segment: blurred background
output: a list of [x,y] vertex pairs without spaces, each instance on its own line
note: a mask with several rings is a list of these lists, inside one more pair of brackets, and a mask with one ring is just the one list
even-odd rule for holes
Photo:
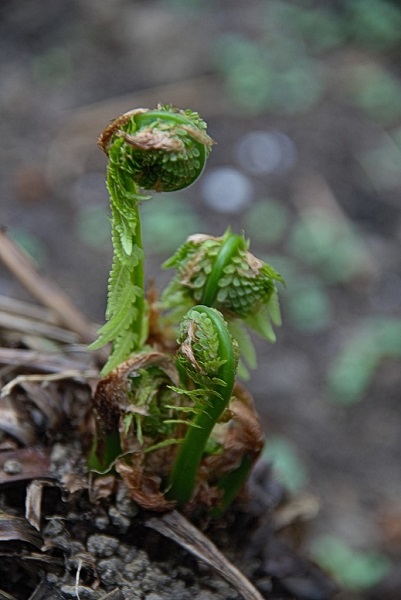
[[[111,119],[133,107],[154,107],[158,101],[199,111],[209,124],[209,133],[217,142],[203,176],[192,188],[170,196],[159,195],[143,207],[144,233],[149,272],[161,287],[171,277],[159,266],[190,233],[200,232],[221,235],[228,225],[250,238],[253,253],[269,261],[287,279],[287,289],[280,289],[283,321],[275,346],[258,343],[259,367],[248,383],[260,410],[267,436],[265,455],[274,462],[277,474],[311,514],[317,513],[303,538],[303,550],[331,571],[344,587],[343,598],[399,599],[401,586],[399,559],[401,552],[401,249],[401,7],[389,0],[109,0],[105,3],[92,0],[2,0],[0,7],[0,175],[0,224],[34,257],[43,272],[55,280],[87,316],[100,323],[103,319],[108,271],[111,263],[107,196],[104,184],[106,159],[96,146],[96,137]],[[26,291],[0,266],[0,294],[27,300]]]

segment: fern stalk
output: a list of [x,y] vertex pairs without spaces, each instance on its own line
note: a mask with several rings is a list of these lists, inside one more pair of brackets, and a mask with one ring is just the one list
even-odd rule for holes
[[112,241],[113,245],[113,262],[109,278],[106,317],[106,323],[99,331],[99,338],[91,345],[91,349],[96,349],[108,343],[112,343],[112,351],[101,375],[109,373],[132,354],[143,348],[147,335],[144,269],[144,263],[139,206],[142,201],[148,198],[140,190],[175,191],[192,184],[201,173],[213,142],[206,132],[206,126],[197,113],[190,111],[179,111],[166,104],[154,110],[138,109],[126,113],[117,119],[103,131],[99,141],[101,147],[108,156],[107,187],[110,196]]
[[194,307],[189,311],[180,328],[180,339],[181,345],[178,356],[179,364],[193,382],[198,396],[195,418],[189,425],[183,441],[179,448],[178,453],[170,474],[168,497],[177,501],[179,506],[189,501],[194,487],[196,476],[207,442],[216,423],[228,405],[232,395],[236,374],[237,358],[234,344],[221,313],[212,308],[200,305]]

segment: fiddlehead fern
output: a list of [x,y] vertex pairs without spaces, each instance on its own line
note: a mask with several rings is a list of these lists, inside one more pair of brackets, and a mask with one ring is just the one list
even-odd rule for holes
[[180,447],[170,475],[168,497],[176,500],[179,505],[185,504],[190,499],[194,486],[196,475],[206,444],[215,425],[228,405],[232,395],[236,375],[237,355],[235,344],[220,313],[214,309],[204,306],[195,306],[188,313],[180,326],[178,360],[179,370],[186,373],[187,378],[195,385],[191,394],[196,404],[194,420],[190,422],[184,439]]
[[269,265],[258,259],[248,251],[248,243],[243,235],[234,234],[229,230],[220,238],[198,234],[189,237],[172,258],[165,263],[165,267],[174,267],[177,273],[163,294],[162,305],[168,310],[175,311],[182,306],[188,307],[199,302],[216,308],[223,313],[233,334],[243,348],[247,347],[248,361],[252,366],[252,348],[245,332],[241,326],[241,321],[269,341],[276,341],[272,323],[278,326],[281,322],[276,285],[277,281],[284,283],[283,278]]
[[139,209],[140,202],[147,198],[140,190],[175,191],[191,185],[201,173],[213,142],[206,132],[206,125],[196,112],[188,111],[179,111],[168,105],[160,106],[156,110],[136,109],[121,116],[105,129],[98,142],[108,156],[107,187],[110,196],[113,251],[113,263],[109,279],[106,324],[99,330],[99,338],[90,348],[95,349],[112,342],[112,352],[103,370],[103,374],[107,373],[144,345],[147,333],[144,287],[143,255]]

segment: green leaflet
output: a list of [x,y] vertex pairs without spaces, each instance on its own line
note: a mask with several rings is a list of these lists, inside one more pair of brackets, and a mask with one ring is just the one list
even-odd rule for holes
[[105,325],[100,328],[98,338],[89,348],[96,349],[108,343],[112,342],[112,353],[102,371],[103,376],[128,358],[130,354],[139,348],[143,337],[145,303],[144,298],[143,252],[141,245],[140,223],[138,206],[141,196],[135,184],[129,180],[123,170],[123,166],[117,163],[117,157],[125,155],[116,153],[116,149],[121,149],[122,139],[118,139],[112,152],[107,175],[107,185],[110,195],[112,240],[113,244],[113,262],[109,278],[106,317],[107,321]]
[[249,245],[244,236],[232,233],[229,228],[221,238],[198,234],[191,236],[163,266],[176,268],[176,274],[162,295],[162,305],[168,311],[166,321],[170,317],[174,318],[178,312],[179,307],[199,303],[217,308],[225,317],[234,336],[240,347],[242,359],[239,370],[241,376],[247,376],[246,365],[253,369],[256,365],[255,352],[251,340],[244,329],[244,325],[252,329],[268,341],[274,342],[276,338],[272,325],[280,326],[281,321],[276,282],[285,283],[282,277],[274,268],[253,256],[248,250]]
[[102,372],[103,376],[142,347],[146,340],[147,328],[147,308],[144,296],[144,259],[142,245],[139,206],[142,201],[150,198],[142,193],[141,189],[153,189],[157,191],[174,191],[192,184],[202,172],[213,142],[206,132],[206,125],[196,112],[178,110],[169,105],[163,105],[152,111],[141,109],[130,111],[119,117],[102,132],[99,142],[109,159],[106,183],[110,198],[111,218],[111,231],[113,247],[113,262],[108,284],[108,293],[106,315],[107,323],[99,330],[99,339],[89,347],[95,349],[112,342],[112,353]]
[[212,308],[200,305],[192,308],[187,314],[180,327],[178,361],[182,369],[195,386],[193,397],[195,401],[195,415],[180,447],[170,474],[168,497],[175,499],[179,506],[189,501],[193,490],[197,470],[213,427],[225,410],[232,396],[238,359],[237,347],[228,330],[227,325],[220,312]]

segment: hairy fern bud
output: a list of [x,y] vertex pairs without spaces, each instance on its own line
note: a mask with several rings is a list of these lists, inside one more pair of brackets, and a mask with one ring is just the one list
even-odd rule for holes
[[178,343],[180,344],[177,357],[180,372],[185,373],[195,386],[193,392],[188,392],[195,401],[194,418],[181,445],[170,475],[170,483],[168,495],[180,504],[184,504],[190,499],[194,486],[197,470],[202,458],[206,444],[215,425],[227,407],[232,396],[235,380],[237,364],[237,347],[221,314],[213,308],[197,305],[189,311],[181,324]]
[[271,266],[252,255],[248,250],[248,243],[242,235],[236,235],[229,230],[221,238],[198,234],[190,236],[173,257],[163,265],[168,268],[173,267],[177,270],[177,274],[163,295],[167,308],[172,308],[177,304],[199,303],[214,307],[223,313],[228,320],[237,319],[247,321],[250,326],[258,330],[264,337],[271,338],[271,327],[263,327],[261,322],[257,327],[255,320],[261,312],[267,311],[266,319],[270,319],[276,324],[280,323],[277,299],[276,281],[285,282],[282,278]]
[[196,112],[188,110],[178,110],[169,105],[158,106],[157,110],[137,109],[126,113],[114,121],[103,133],[99,141],[103,150],[108,154],[110,145],[119,137],[124,143],[120,144],[118,159],[132,179],[141,189],[168,192],[180,190],[192,184],[202,173],[213,142],[206,132],[206,125]]
[[110,198],[113,251],[113,263],[109,279],[106,322],[99,331],[99,337],[90,347],[95,349],[112,342],[112,352],[101,374],[105,375],[129,357],[132,353],[141,349],[145,343],[148,331],[147,307],[144,295],[144,259],[139,208],[141,201],[146,198],[142,190],[169,191],[179,190],[192,184],[200,175],[204,167],[213,142],[206,132],[206,124],[197,113],[187,110],[179,110],[164,104],[155,110],[137,109],[125,113],[112,122],[102,133],[98,141],[101,148],[108,156],[107,183]]

